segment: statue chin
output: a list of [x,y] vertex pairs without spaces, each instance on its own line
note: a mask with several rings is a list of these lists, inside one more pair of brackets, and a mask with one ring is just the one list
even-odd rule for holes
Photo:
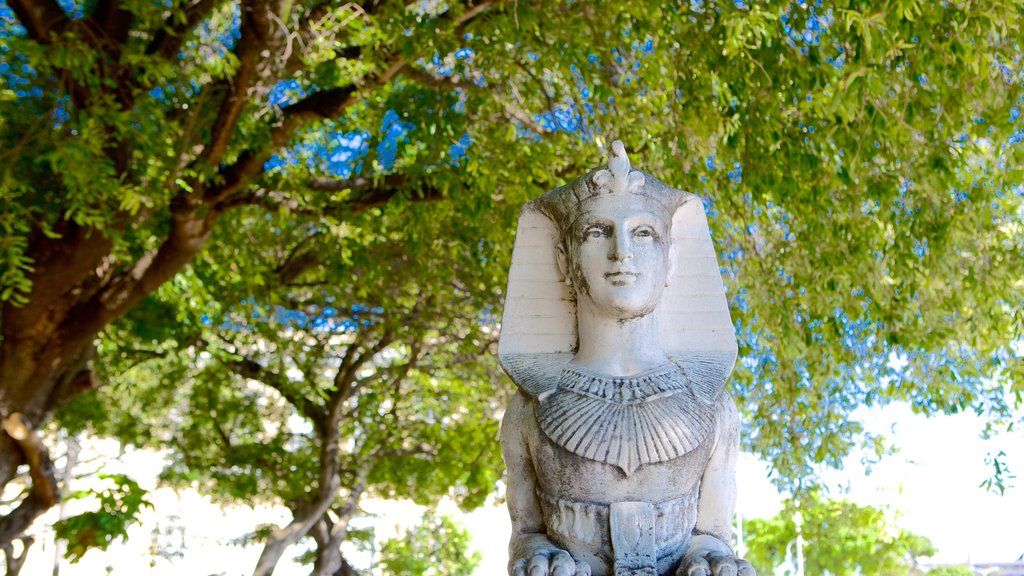
[[658,301],[645,294],[635,291],[631,293],[623,290],[616,294],[610,294],[598,301],[590,297],[580,297],[578,301],[579,310],[578,314],[588,314],[600,317],[609,318],[619,321],[633,321],[642,319],[651,315],[656,309]]

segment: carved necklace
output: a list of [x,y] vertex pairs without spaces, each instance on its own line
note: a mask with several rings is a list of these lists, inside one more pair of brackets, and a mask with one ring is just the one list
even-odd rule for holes
[[540,429],[556,444],[582,457],[619,467],[628,477],[641,465],[668,461],[682,456],[699,446],[710,433],[714,425],[713,397],[709,398],[703,386],[697,389],[681,365],[671,362],[653,371],[634,376],[613,378],[592,373],[575,366],[566,366],[561,370],[555,391],[537,397],[536,414]]

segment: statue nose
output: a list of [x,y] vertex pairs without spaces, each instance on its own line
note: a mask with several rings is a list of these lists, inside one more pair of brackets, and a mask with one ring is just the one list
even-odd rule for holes
[[624,261],[632,258],[632,249],[630,243],[629,238],[623,235],[616,234],[613,240],[612,248],[609,254],[609,259],[615,261]]

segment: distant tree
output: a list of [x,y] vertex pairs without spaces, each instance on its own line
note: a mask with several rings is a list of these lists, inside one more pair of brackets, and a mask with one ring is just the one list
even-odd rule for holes
[[975,572],[965,565],[948,565],[944,566],[939,566],[928,569],[926,573],[930,576],[976,576]]
[[[319,253],[315,263],[285,283],[276,283],[262,291],[261,300],[242,299],[214,314],[215,306],[182,307],[174,315],[209,325],[191,346],[138,364],[110,362],[102,366],[111,385],[64,408],[58,415],[66,426],[85,427],[141,446],[168,449],[172,463],[163,478],[173,485],[196,488],[220,501],[244,505],[259,502],[288,507],[294,516],[288,525],[267,529],[256,575],[270,574],[286,548],[310,536],[316,544],[314,574],[333,574],[348,563],[339,551],[363,497],[408,498],[429,506],[445,495],[471,509],[494,490],[502,469],[496,438],[499,412],[506,396],[492,352],[498,328],[486,309],[495,307],[494,292],[472,290],[468,287],[491,282],[492,267],[477,262],[486,252],[487,232],[472,233],[473,243],[460,243],[454,234],[442,235],[453,216],[450,205],[436,204],[393,208],[373,218],[374,234],[337,251],[305,229],[281,230],[281,242]],[[296,251],[275,252],[241,242],[215,242],[240,253],[253,265],[279,270],[298,258]],[[335,284],[344,269],[358,276],[359,282]],[[408,221],[416,222],[422,238],[404,232]],[[428,294],[419,292],[427,278],[430,285],[446,287]],[[195,266],[196,274],[215,273],[203,265]],[[162,304],[170,309],[181,301],[174,297]],[[213,253],[212,262],[229,260]]]
[[797,537],[795,517],[798,509],[802,519],[801,531],[806,575],[811,576],[829,574],[844,576],[855,574],[885,576],[920,574],[915,559],[933,555],[935,550],[929,540],[896,527],[890,514],[883,509],[858,505],[848,501],[823,499],[815,494],[810,494],[798,505],[788,501],[780,514],[770,519],[751,519],[744,522],[746,558],[754,564],[758,574],[771,575],[776,567],[782,564]]
[[480,553],[469,549],[470,535],[451,518],[427,513],[420,524],[409,529],[404,536],[388,540],[381,549],[380,562],[385,574],[396,576],[470,576],[479,564],[481,559]]

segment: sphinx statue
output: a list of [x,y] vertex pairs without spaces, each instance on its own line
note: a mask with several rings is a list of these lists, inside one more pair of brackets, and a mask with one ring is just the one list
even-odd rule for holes
[[672,188],[647,173],[632,168],[621,141],[612,144],[608,165],[527,203],[520,215],[498,348],[501,363],[519,389],[502,421],[501,442],[508,473],[507,501],[512,523],[509,568],[510,576],[601,576],[754,575],[751,565],[734,554],[730,546],[738,440],[738,413],[724,386],[736,359],[736,341],[702,203],[694,195]]

